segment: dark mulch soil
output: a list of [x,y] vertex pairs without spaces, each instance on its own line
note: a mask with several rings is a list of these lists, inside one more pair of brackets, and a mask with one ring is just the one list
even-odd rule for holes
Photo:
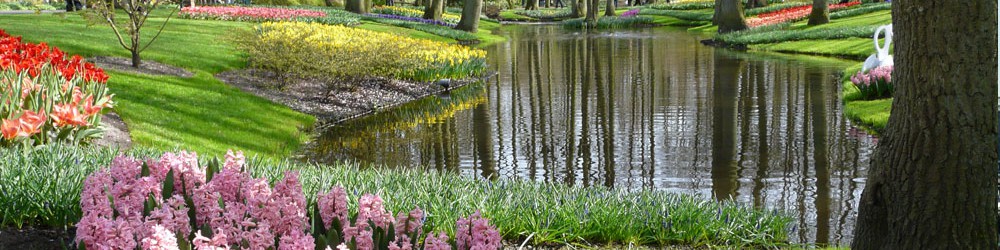
[[14,228],[2,228],[0,231],[0,250],[31,250],[36,249],[40,250],[59,249],[70,249],[75,233],[75,229],[66,230],[58,229],[49,229],[27,228],[18,229]]
[[102,116],[101,121],[102,125],[104,128],[104,133],[103,137],[93,142],[93,145],[101,147],[115,147],[123,149],[131,148],[132,143],[127,126],[117,113],[112,112]]
[[175,76],[187,78],[193,76],[193,73],[185,69],[178,67],[164,64],[150,60],[143,60],[138,69],[131,66],[131,59],[126,58],[114,57],[98,56],[96,57],[88,58],[87,61],[92,62],[99,67],[112,70],[153,75],[162,75]]
[[250,69],[223,72],[215,76],[222,81],[245,91],[285,105],[295,110],[315,116],[326,124],[335,124],[367,114],[377,110],[391,107],[454,88],[466,85],[480,79],[470,79],[452,82],[451,86],[447,88],[431,83],[425,83],[399,80],[380,77],[372,77],[348,80],[330,79],[315,79],[293,80],[281,89],[276,88],[274,83],[278,81],[274,74]]

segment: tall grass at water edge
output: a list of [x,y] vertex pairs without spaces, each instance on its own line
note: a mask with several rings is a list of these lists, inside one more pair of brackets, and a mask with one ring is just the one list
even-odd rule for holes
[[714,39],[730,44],[755,44],[774,43],[790,41],[811,40],[823,40],[847,38],[855,37],[862,38],[870,38],[878,26],[877,25],[829,28],[822,28],[798,30],[784,30],[789,24],[776,24],[757,28],[717,35]]
[[[387,208],[393,211],[406,211],[417,205],[429,213],[426,230],[453,230],[453,222],[460,216],[479,210],[497,226],[504,238],[513,242],[527,241],[533,244],[590,244],[613,243],[755,246],[753,247],[784,245],[787,241],[791,217],[781,212],[756,210],[743,205],[657,191],[638,191],[614,190],[601,187],[574,187],[515,180],[487,181],[414,169],[399,170],[367,169],[349,164],[326,166],[252,158],[248,160],[248,170],[254,177],[266,177],[273,182],[290,170],[298,171],[308,200],[314,201],[315,194],[337,185],[345,187],[353,203],[363,193],[376,193],[386,199]],[[60,227],[73,224],[80,219],[79,196],[83,180],[92,171],[107,166],[119,152],[113,149],[95,149],[53,146],[34,149],[12,148],[0,149],[0,226],[43,226]],[[143,158],[157,156],[161,152],[139,149],[123,153]]]

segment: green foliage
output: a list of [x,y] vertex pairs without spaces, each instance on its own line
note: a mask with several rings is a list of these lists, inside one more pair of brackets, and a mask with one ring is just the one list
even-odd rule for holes
[[642,9],[640,12],[641,15],[654,15],[667,16],[689,21],[712,21],[713,15],[712,13],[702,12],[698,12],[675,10],[668,10],[646,9]]
[[772,12],[788,8],[798,7],[802,6],[811,5],[810,3],[802,2],[789,2],[785,3],[772,4],[767,6],[749,9],[744,12],[745,16],[755,16],[760,14]]
[[853,8],[849,8],[834,12],[830,13],[830,19],[838,19],[857,16],[870,13],[891,9],[891,3],[875,3],[871,4],[863,4]]
[[805,40],[824,40],[857,37],[861,38],[870,37],[878,26],[861,26],[857,27],[821,28],[798,30],[785,30],[769,28],[763,29],[752,29],[743,31],[717,35],[714,39],[730,44],[758,44]]
[[389,25],[422,31],[428,33],[461,41],[474,41],[479,40],[477,36],[471,33],[465,31],[459,30],[444,26],[423,23],[417,22],[386,18],[381,18],[369,16],[365,16],[363,20],[368,20]]
[[[725,245],[737,247],[772,247],[786,244],[791,217],[783,213],[761,211],[730,202],[717,202],[698,197],[674,194],[662,191],[610,189],[602,187],[575,187],[518,180],[482,181],[447,173],[427,172],[420,169],[367,169],[354,165],[321,166],[249,157],[246,169],[254,177],[264,177],[273,182],[281,179],[286,171],[299,171],[306,199],[315,203],[315,193],[328,190],[334,186],[343,186],[348,194],[349,207],[356,213],[357,199],[361,194],[372,193],[382,196],[389,211],[409,211],[416,204],[429,213],[424,230],[429,231],[446,231],[454,235],[454,221],[479,209],[496,226],[504,238],[520,242],[532,234],[530,244],[552,244],[603,243],[667,245],[671,244],[708,245]],[[4,193],[0,198],[0,225],[17,227],[43,225],[58,227],[69,225],[80,218],[79,198],[84,178],[93,171],[109,165],[112,158],[121,152],[111,149],[44,147],[36,150],[20,148],[0,149],[0,188]],[[150,150],[136,149],[124,153],[139,158],[157,157],[161,153]]]
[[297,19],[296,21],[310,22],[314,22],[332,25],[340,25],[351,26],[360,25],[362,16],[339,8],[315,6],[300,5],[292,7],[278,6],[267,6],[270,7],[274,7],[294,9],[301,9],[321,11],[326,12],[326,17],[314,18],[305,18],[305,17]]
[[[633,17],[602,17],[598,19],[596,27],[598,29],[617,29],[641,27],[655,25],[653,18],[641,16],[637,16]],[[585,28],[587,24],[585,19],[581,18],[563,21],[562,24],[564,27],[572,29],[581,29]]]
[[714,9],[714,2],[691,2],[689,3],[657,3],[649,6],[650,8],[660,10],[686,10],[709,9]]
[[301,5],[301,3],[297,0],[253,0],[253,4],[266,5],[288,6]]

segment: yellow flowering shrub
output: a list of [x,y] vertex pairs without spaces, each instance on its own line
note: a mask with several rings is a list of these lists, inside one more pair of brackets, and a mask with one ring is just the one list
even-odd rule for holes
[[485,67],[485,51],[462,46],[349,27],[298,22],[266,22],[257,26],[253,34],[239,42],[242,48],[248,52],[252,67],[271,71],[283,76],[308,78],[315,77],[352,77],[381,76],[420,81],[432,81],[444,78],[463,78],[480,73]]

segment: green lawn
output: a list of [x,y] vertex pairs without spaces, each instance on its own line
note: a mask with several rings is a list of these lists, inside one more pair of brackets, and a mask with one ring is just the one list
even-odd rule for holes
[[853,121],[871,129],[878,133],[883,132],[891,111],[892,98],[879,99],[875,100],[862,100],[859,90],[850,82],[849,78],[854,74],[861,69],[861,64],[856,65],[844,70],[842,90],[842,99],[844,103],[844,114]]
[[[181,148],[209,154],[219,154],[230,148],[244,150],[248,153],[272,157],[286,157],[298,148],[308,137],[298,129],[312,127],[315,118],[232,88],[211,76],[222,71],[243,67],[246,59],[227,41],[231,31],[250,27],[249,23],[171,19],[160,38],[142,54],[143,58],[185,68],[195,73],[195,77],[188,79],[176,77],[157,77],[112,72],[108,83],[117,103],[115,109],[127,124],[136,145],[169,150]],[[73,14],[60,15],[45,14],[41,15],[12,15],[0,17],[0,28],[13,35],[23,36],[26,41],[47,43],[73,54],[88,56],[102,55],[127,57],[129,53],[118,45],[110,28],[100,25],[89,26],[80,16]],[[147,36],[151,38],[153,27],[163,23],[165,12],[157,10],[156,17],[149,18]]]

